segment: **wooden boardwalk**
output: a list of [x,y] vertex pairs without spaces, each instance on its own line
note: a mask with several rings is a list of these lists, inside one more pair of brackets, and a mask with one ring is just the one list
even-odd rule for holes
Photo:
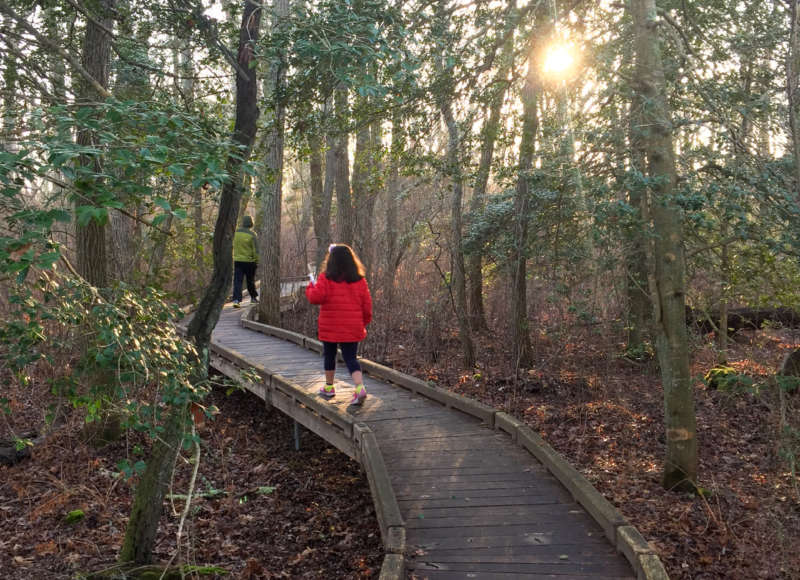
[[[243,328],[241,321],[242,311],[225,308],[211,339],[216,348],[232,352],[251,366],[281,377],[303,392],[304,408],[328,415],[334,412],[350,425],[365,424],[375,435],[405,527],[405,573],[411,578],[449,579],[454,578],[500,579],[637,578],[630,563],[607,538],[607,533],[529,451],[515,444],[509,435],[489,428],[478,419],[397,386],[365,375],[365,384],[369,395],[363,407],[348,406],[353,390],[345,365],[337,365],[336,397],[328,401],[316,394],[323,381],[321,355],[284,340]],[[346,435],[326,437],[326,428],[317,431],[347,453]],[[272,398],[279,409],[289,404],[291,393]],[[216,365],[229,375],[233,372],[227,361],[216,357]],[[307,425],[322,424],[330,421],[316,418]],[[285,384],[273,378],[272,384]]]

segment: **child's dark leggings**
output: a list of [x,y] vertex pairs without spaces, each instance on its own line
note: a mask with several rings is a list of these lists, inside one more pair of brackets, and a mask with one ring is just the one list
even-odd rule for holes
[[333,342],[323,342],[324,370],[328,371],[335,370],[336,361],[337,345],[341,347],[342,356],[350,373],[362,370],[356,358],[358,342],[337,343]]

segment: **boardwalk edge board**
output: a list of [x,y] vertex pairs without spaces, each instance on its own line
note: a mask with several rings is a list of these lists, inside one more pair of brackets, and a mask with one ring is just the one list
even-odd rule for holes
[[[595,489],[591,483],[562,457],[539,435],[515,417],[474,400],[433,386],[419,379],[366,359],[358,359],[364,372],[374,377],[388,381],[420,395],[478,418],[490,428],[506,433],[517,444],[539,460],[587,511],[600,526],[612,544],[632,565],[639,580],[670,580],[655,550],[606,498]],[[379,448],[370,429],[361,423],[352,426],[352,435],[366,470],[378,515],[386,553],[380,576],[380,580],[392,580],[402,578],[405,571],[405,560],[402,554],[405,547],[405,529]],[[314,352],[322,352],[322,344],[318,341],[290,331],[249,320],[256,313],[252,311],[243,314],[242,324],[245,328],[287,340]],[[379,491],[385,477],[389,496]],[[288,386],[292,384],[283,379]]]

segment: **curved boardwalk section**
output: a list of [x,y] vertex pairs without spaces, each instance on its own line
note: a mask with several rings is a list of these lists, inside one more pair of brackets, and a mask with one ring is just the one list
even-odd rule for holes
[[[317,342],[285,331],[282,339],[242,327],[259,325],[240,320],[242,311],[224,309],[212,339],[215,352],[211,363],[233,377],[244,362],[262,376],[264,385],[249,383],[248,388],[360,461],[373,455],[382,466],[367,468],[373,494],[386,492],[376,504],[385,544],[395,543],[395,575],[404,572],[408,577],[437,579],[464,578],[515,580],[549,578],[656,578],[639,564],[642,555],[657,559],[635,530],[613,515],[610,523],[598,523],[596,514],[576,501],[576,490],[564,486],[551,473],[560,474],[551,466],[546,467],[522,444],[522,426],[505,416],[501,432],[494,429],[493,411],[480,418],[459,411],[460,398],[443,395],[443,403],[367,374],[365,382],[369,395],[362,408],[348,405],[353,389],[344,365],[337,365],[336,398],[326,401],[316,393],[322,383],[322,365]],[[618,541],[626,527],[633,531],[633,541]],[[409,377],[421,388],[443,393]],[[380,366],[365,364],[366,373]],[[478,416],[484,415],[481,405],[475,404]],[[391,575],[385,563],[382,578]],[[291,409],[300,407],[305,416]]]

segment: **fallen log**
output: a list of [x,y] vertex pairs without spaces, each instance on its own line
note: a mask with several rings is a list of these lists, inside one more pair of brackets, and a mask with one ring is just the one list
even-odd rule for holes
[[[745,307],[729,309],[727,325],[730,333],[745,330],[756,330],[762,328],[765,323],[779,324],[787,328],[800,328],[800,313],[790,308],[781,307],[775,308],[753,308]],[[708,313],[687,307],[687,324],[702,334],[717,332],[719,326],[720,314],[717,310]]]

